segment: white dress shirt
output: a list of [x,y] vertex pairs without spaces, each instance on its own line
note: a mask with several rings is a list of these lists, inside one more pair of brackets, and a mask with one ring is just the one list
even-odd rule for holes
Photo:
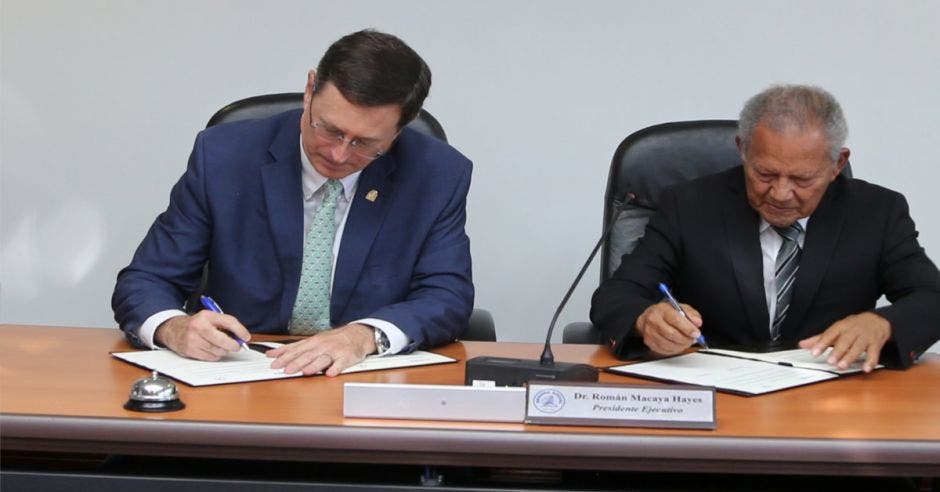
[[[768,317],[768,330],[772,330],[773,320],[773,313],[775,313],[776,305],[775,264],[780,247],[784,240],[773,228],[767,221],[761,218],[759,228],[762,253],[763,275],[765,293],[769,316]],[[809,218],[808,217],[797,220],[804,229],[798,236],[798,245],[802,248],[804,243],[805,233]]]
[[[300,150],[302,171],[301,178],[304,204],[303,205],[304,238],[322,201],[323,193],[322,187],[329,180],[314,169],[303,149],[302,141]],[[337,202],[335,218],[337,228],[333,246],[333,257],[337,258],[342,239],[350,204],[355,195],[361,170],[339,180],[343,186],[343,193]],[[366,318],[352,322],[368,325],[384,333],[389,341],[389,349],[379,354],[397,354],[409,343],[409,339],[399,327],[387,321],[373,318]],[[181,310],[174,309],[162,311],[148,317],[139,329],[138,336],[149,348],[159,348],[154,343],[154,333],[159,325],[173,317],[187,314]],[[332,289],[332,279],[335,274],[336,263],[334,260],[331,275],[331,291]]]

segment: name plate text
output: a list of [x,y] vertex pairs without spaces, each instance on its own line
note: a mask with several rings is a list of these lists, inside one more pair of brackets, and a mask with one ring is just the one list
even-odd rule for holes
[[640,385],[561,383],[544,384],[530,381],[527,391],[526,423],[542,424],[678,428],[716,429],[716,405],[714,388],[694,386],[660,385]]

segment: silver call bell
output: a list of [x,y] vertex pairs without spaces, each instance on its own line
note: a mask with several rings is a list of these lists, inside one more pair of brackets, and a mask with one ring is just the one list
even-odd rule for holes
[[174,382],[154,371],[150,376],[139,379],[132,385],[128,400],[123,407],[128,410],[144,412],[166,412],[179,410],[185,407],[184,403],[179,399],[179,392]]

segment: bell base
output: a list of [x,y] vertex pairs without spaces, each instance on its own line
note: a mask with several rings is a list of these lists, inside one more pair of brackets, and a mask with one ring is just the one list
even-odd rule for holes
[[133,411],[155,413],[176,411],[185,408],[185,404],[181,400],[177,399],[165,401],[142,401],[130,399],[124,405],[125,409]]

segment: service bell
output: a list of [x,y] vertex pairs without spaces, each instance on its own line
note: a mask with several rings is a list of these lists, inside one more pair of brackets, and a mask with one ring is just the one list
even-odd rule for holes
[[164,412],[180,410],[186,406],[179,398],[179,394],[175,383],[154,371],[151,376],[141,378],[133,383],[128,400],[124,405],[124,409],[143,412]]

